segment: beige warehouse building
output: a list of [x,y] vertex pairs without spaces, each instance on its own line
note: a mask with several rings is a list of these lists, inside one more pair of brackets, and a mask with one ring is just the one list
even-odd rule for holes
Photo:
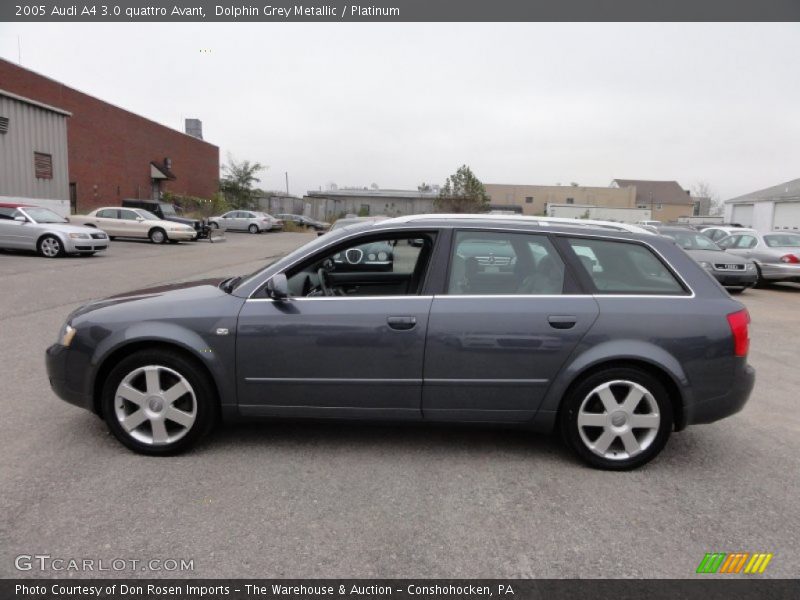
[[522,214],[529,215],[544,215],[548,204],[566,204],[587,205],[620,208],[636,208],[636,186],[616,187],[556,186],[499,184],[485,184],[486,192],[490,197],[490,201],[493,208],[504,208],[521,209]]

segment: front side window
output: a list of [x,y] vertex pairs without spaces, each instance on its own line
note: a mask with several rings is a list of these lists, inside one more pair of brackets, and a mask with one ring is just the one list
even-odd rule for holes
[[414,295],[420,293],[434,241],[434,234],[426,233],[412,237],[392,235],[380,236],[370,236],[363,241],[352,241],[318,254],[287,272],[290,295],[298,297],[312,297],[337,296],[341,297],[407,295]]
[[599,294],[684,294],[685,290],[665,264],[646,246],[635,243],[604,240],[570,238],[568,242],[586,273],[592,281]]
[[502,233],[471,231],[459,231],[456,235],[450,266],[448,285],[448,295],[538,295],[561,294],[564,286],[564,264],[547,236],[532,234]]

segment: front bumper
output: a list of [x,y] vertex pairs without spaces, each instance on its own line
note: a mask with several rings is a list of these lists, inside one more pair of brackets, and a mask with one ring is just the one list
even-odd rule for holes
[[755,382],[755,369],[746,364],[738,368],[730,389],[726,394],[714,398],[697,401],[685,407],[685,421],[686,425],[711,423],[729,416],[741,411],[751,395]]
[[185,241],[189,241],[194,240],[198,235],[197,231],[167,231],[167,235],[168,239],[172,240]]
[[94,410],[92,395],[82,390],[74,388],[68,378],[70,349],[60,344],[54,344],[47,349],[45,359],[47,373],[51,387],[55,394],[67,402],[88,410]]
[[105,251],[109,245],[109,239],[77,239],[68,237],[63,240],[64,244],[64,249],[67,254],[74,254]]
[[768,264],[759,264],[763,279],[773,281],[800,281],[800,264],[784,263],[772,263]]
[[739,272],[733,271],[723,271],[713,270],[712,274],[723,287],[751,287],[757,283],[757,274],[755,270],[751,271],[743,271]]

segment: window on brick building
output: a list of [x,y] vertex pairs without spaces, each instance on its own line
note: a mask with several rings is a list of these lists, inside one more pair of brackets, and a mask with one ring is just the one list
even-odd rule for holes
[[34,152],[34,157],[35,177],[38,179],[53,179],[52,155],[38,152]]

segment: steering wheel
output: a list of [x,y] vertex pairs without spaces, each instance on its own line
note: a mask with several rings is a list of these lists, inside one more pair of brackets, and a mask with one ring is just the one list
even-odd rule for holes
[[319,268],[317,271],[319,281],[319,285],[322,291],[325,296],[335,296],[334,290],[330,286],[327,277],[327,271],[323,268]]

